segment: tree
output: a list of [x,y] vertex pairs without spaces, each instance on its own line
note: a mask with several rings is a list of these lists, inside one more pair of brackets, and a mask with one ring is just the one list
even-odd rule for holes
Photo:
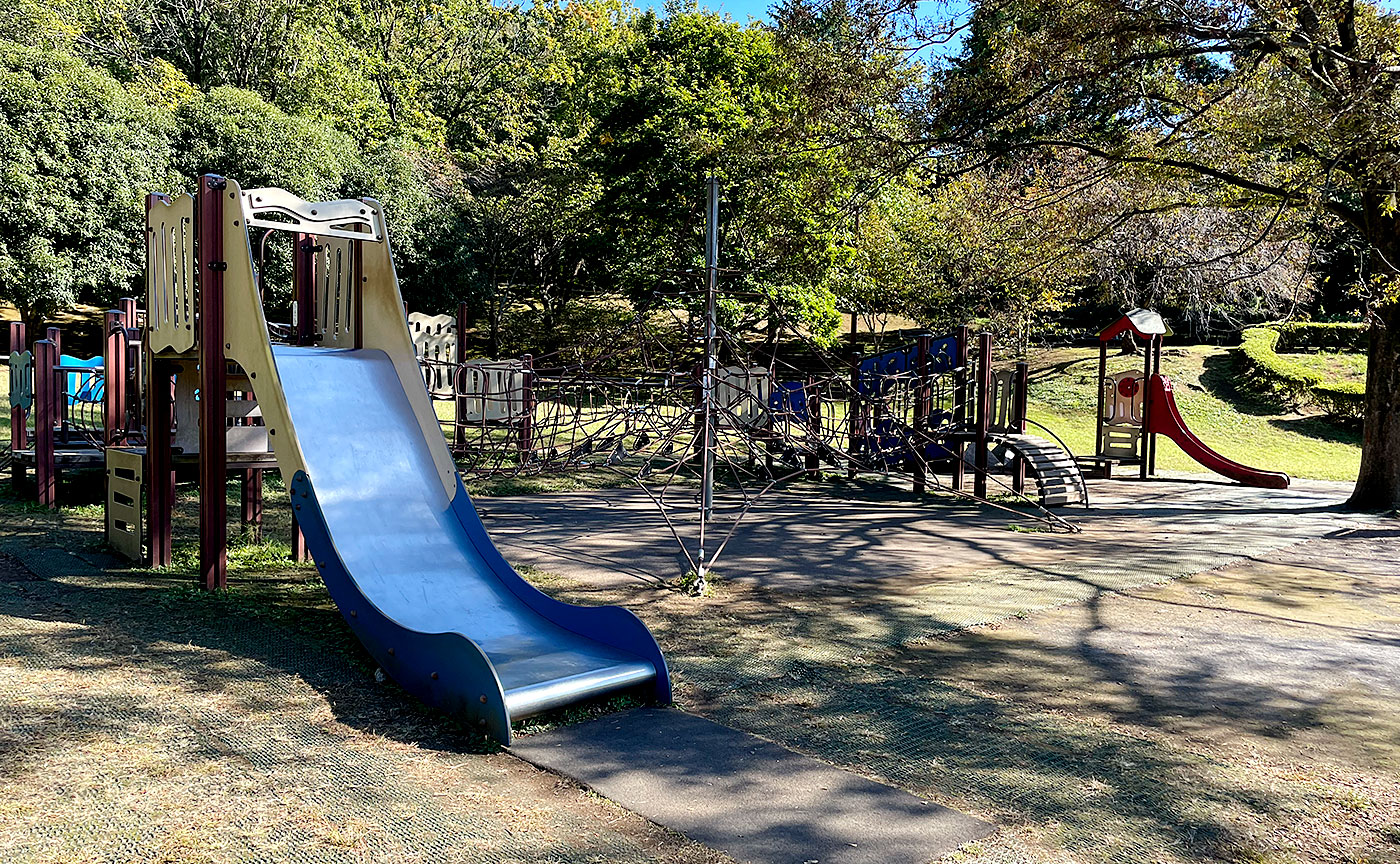
[[[949,175],[1027,152],[1076,152],[1104,164],[1150,169],[1187,193],[1181,204],[1296,212],[1303,218],[1344,226],[1364,245],[1370,343],[1361,471],[1350,503],[1359,509],[1400,507],[1400,212],[1395,204],[1400,167],[1400,19],[1363,0],[1175,0],[1141,3],[1130,0],[984,0],[976,2],[964,49],[932,82],[920,104],[904,113],[909,123],[898,142],[905,152]],[[870,21],[898,14],[905,4],[877,0],[864,8]],[[917,38],[926,24],[905,17],[905,32]],[[1142,208],[1129,201],[1124,217]]]
[[106,305],[134,289],[144,266],[143,195],[167,184],[169,115],[140,101],[108,75],[64,54],[4,41],[0,43],[0,219],[0,297],[14,304],[32,328],[57,309],[80,300]]
[[835,216],[849,171],[827,151],[792,146],[795,118],[802,114],[796,71],[768,29],[737,24],[712,13],[674,7],[664,19],[647,12],[631,20],[631,38],[610,46],[610,64],[588,63],[587,114],[598,119],[580,155],[603,181],[600,207],[608,216],[609,277],[633,298],[647,298],[658,288],[692,287],[701,264],[706,177],[713,174],[721,179],[724,285],[741,324],[767,320],[770,340],[780,317],[796,319],[821,337],[835,332],[835,299],[827,279],[837,227]]

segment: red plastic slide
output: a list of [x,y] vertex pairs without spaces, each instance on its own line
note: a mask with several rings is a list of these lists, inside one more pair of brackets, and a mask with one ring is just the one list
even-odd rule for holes
[[1286,473],[1255,469],[1226,458],[1207,446],[1188,429],[1174,401],[1172,382],[1167,377],[1158,374],[1152,376],[1149,394],[1149,431],[1167,436],[1189,456],[1210,470],[1248,486],[1281,489],[1289,487],[1290,479]]

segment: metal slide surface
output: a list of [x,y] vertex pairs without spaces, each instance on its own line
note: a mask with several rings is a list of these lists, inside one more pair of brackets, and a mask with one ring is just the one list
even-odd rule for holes
[[455,495],[449,496],[434,464],[432,446],[446,447],[441,438],[430,442],[416,419],[395,368],[384,351],[277,347],[273,354],[306,468],[291,481],[292,502],[320,572],[347,621],[385,671],[414,695],[445,710],[464,714],[503,743],[510,743],[510,721],[579,700],[630,688],[642,688],[657,702],[670,702],[669,676],[659,648],[639,618],[620,607],[575,607],[549,598],[523,580],[494,547],[459,479]]
[[1281,489],[1288,488],[1291,480],[1286,473],[1256,469],[1226,458],[1203,443],[1186,425],[1176,405],[1171,380],[1160,374],[1152,377],[1149,396],[1151,400],[1150,417],[1151,432],[1165,435],[1175,443],[1190,457],[1208,469],[1247,486]]

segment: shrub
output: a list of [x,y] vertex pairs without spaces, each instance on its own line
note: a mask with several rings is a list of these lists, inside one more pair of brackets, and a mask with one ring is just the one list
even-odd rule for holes
[[[1249,328],[1244,331],[1241,349],[1247,365],[1246,381],[1255,391],[1276,399],[1288,407],[1314,406],[1331,415],[1359,419],[1364,409],[1364,384],[1330,378],[1313,369],[1279,354],[1278,348],[1283,336],[1281,328]],[[1345,329],[1348,325],[1285,325],[1295,327],[1294,338],[1300,330],[1304,336],[1355,339],[1356,335]],[[1356,330],[1360,325],[1350,325]],[[1339,328],[1334,330],[1318,328]]]
[[1332,323],[1292,322],[1277,326],[1280,336],[1276,350],[1287,353],[1309,348],[1355,351],[1366,350],[1367,329],[1362,323]]

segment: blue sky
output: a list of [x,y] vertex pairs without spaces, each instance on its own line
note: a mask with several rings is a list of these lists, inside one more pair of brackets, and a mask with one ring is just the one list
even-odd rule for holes
[[[699,6],[728,14],[736,20],[743,22],[752,19],[763,21],[769,21],[768,11],[772,0],[700,0]],[[951,13],[958,14],[965,12],[969,6],[967,0],[922,0],[930,5],[936,3],[944,8],[937,10],[944,15]],[[640,8],[653,8],[660,12],[665,0],[634,0]],[[1400,11],[1400,0],[1377,0],[1377,4],[1383,9],[1392,12]]]
[[[738,22],[745,22],[751,19],[770,23],[769,9],[776,0],[698,0],[699,7],[727,14]],[[970,0],[916,0],[922,11],[929,15],[944,18],[954,15],[961,17],[970,11]],[[638,7],[644,9],[650,8],[662,13],[665,0],[632,0]],[[957,45],[947,45],[941,51],[933,50],[930,54],[952,54]],[[1386,3],[1400,4],[1400,0],[1382,0]]]
[[[742,22],[751,18],[761,21],[769,21],[768,10],[773,0],[700,0],[699,5],[705,8],[728,14],[735,19]],[[964,11],[968,5],[966,0],[933,0],[940,5]],[[665,0],[634,0],[640,8],[654,8],[660,12]],[[1399,4],[1400,0],[1390,0]]]

